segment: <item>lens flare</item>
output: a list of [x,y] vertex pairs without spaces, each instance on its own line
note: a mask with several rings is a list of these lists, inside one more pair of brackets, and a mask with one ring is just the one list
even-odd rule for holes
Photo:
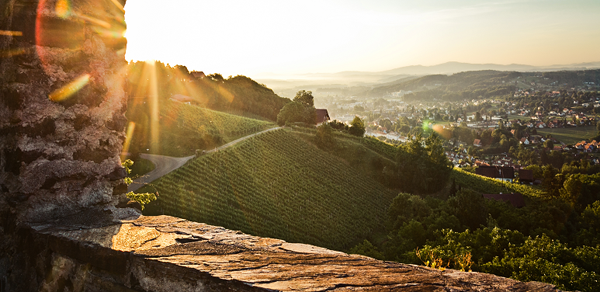
[[82,14],[77,14],[76,17],[99,26],[102,27],[109,29],[111,28],[111,25],[107,22],[93,17]]
[[110,29],[106,29],[99,27],[96,27],[92,28],[97,34],[102,36],[111,38],[118,39],[123,37],[123,31],[117,31]]
[[3,51],[0,51],[0,58],[7,58],[23,54],[25,53],[25,50],[21,48],[22,49],[15,49]]
[[431,122],[428,120],[424,120],[422,124],[422,128],[424,132],[426,132],[431,129]]
[[133,122],[129,122],[127,129],[126,136],[125,144],[124,145],[121,156],[121,161],[124,161],[127,153],[128,153],[130,147],[134,132],[136,124]]
[[57,0],[55,8],[55,12],[59,17],[64,19],[69,17],[71,14],[71,4],[69,0]]
[[445,129],[444,128],[442,125],[437,124],[435,125],[434,125],[432,129],[442,137],[448,140],[451,138],[452,134],[451,132]]
[[124,8],[122,4],[116,0],[111,0],[111,1],[117,8],[123,12],[125,12]]
[[9,36],[21,36],[24,34],[20,31],[10,31],[0,30],[0,35]]
[[49,99],[55,102],[59,102],[67,99],[84,87],[89,83],[90,79],[90,74],[84,74],[70,83],[66,85],[61,88],[54,91],[49,95]]

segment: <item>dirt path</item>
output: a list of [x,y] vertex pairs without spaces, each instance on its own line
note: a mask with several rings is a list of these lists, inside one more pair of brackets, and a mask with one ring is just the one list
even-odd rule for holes
[[[175,157],[151,154],[141,154],[140,157],[151,161],[156,167],[154,170],[134,180],[132,184],[128,188],[128,192],[137,190],[147,184],[167,174],[176,169],[181,167],[190,160],[195,157],[194,155],[186,157]],[[281,129],[281,127],[275,127],[243,137],[223,145],[211,150],[207,150],[206,153],[216,152],[232,146],[240,142],[260,134],[271,131]]]

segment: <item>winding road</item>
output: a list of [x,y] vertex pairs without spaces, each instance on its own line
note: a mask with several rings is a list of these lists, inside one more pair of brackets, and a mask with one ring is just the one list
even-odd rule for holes
[[[149,160],[155,165],[155,169],[148,173],[134,180],[132,184],[128,186],[128,192],[135,191],[147,184],[163,176],[184,165],[190,160],[195,157],[194,155],[185,157],[176,157],[151,154],[140,154],[141,158]],[[275,127],[246,136],[220,146],[214,149],[205,151],[206,154],[224,149],[232,146],[240,142],[260,134],[271,131],[281,129],[281,127]]]

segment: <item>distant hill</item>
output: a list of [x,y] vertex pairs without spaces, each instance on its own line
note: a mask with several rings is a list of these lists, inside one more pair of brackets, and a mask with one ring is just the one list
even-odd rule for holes
[[[436,75],[440,74],[447,75],[463,72],[478,71],[533,72],[564,71],[576,71],[596,69],[600,68],[600,62],[596,62],[543,66],[536,66],[521,64],[511,64],[507,65],[495,64],[476,64],[456,62],[448,62],[442,64],[427,66],[418,65],[401,67],[389,70],[375,72],[357,71],[347,71],[332,73],[317,73],[299,74],[288,76],[280,76],[273,74],[262,76],[258,78],[259,82],[266,84],[278,92],[285,93],[289,95],[299,88],[316,91],[320,88],[325,88],[330,89],[339,88],[338,91],[342,91],[350,95],[355,95],[360,93],[360,87],[376,87],[390,85],[386,84],[409,78],[413,78],[425,75]],[[351,89],[348,87],[357,87]]]
[[[402,80],[390,83],[380,86],[376,86],[360,94],[366,97],[380,97],[393,92],[401,91],[414,91],[416,95],[414,99],[429,100],[433,98],[452,100],[458,100],[468,98],[472,98],[505,95],[514,92],[515,86],[508,82],[522,75],[516,72],[492,71],[474,71],[470,72],[463,72],[450,75],[436,74],[438,75],[429,75],[408,80]],[[412,95],[407,95],[404,100],[410,100]]]
[[[240,113],[247,113],[251,115],[257,115],[275,122],[280,109],[291,99],[280,97],[269,88],[245,76],[239,75],[234,77],[224,78],[219,74],[212,74],[207,76],[203,74],[192,75],[185,66],[177,65],[173,67],[160,62],[135,62],[128,65],[128,75],[127,92],[130,97],[146,97],[155,96],[160,100],[166,100],[175,95],[182,95],[190,98],[192,103],[215,110]],[[195,76],[204,76],[199,78]]]
[[197,158],[183,167],[153,183],[153,187],[147,187],[139,191],[159,191],[160,199],[148,206],[146,214],[169,214],[199,222],[203,222],[258,235],[284,239],[288,241],[308,243],[340,250],[349,248],[382,227],[387,208],[398,193],[389,190],[361,171],[347,165],[345,161],[314,146],[284,129],[263,134],[221,151]]
[[446,74],[451,74],[460,72],[489,70],[502,71],[528,71],[539,70],[539,67],[517,64],[504,65],[494,64],[475,64],[455,62],[449,62],[431,66],[425,66],[419,65],[402,67],[380,72],[392,75],[410,74],[415,75]]
[[483,98],[498,97],[512,94],[517,88],[527,89],[538,85],[537,89],[548,89],[569,88],[583,86],[585,82],[600,83],[600,70],[571,71],[523,72],[490,70],[461,72],[447,75],[443,74],[426,75],[421,77],[407,78],[374,86],[356,95],[363,97],[380,97],[397,91],[412,91],[413,93],[404,96],[405,101],[418,100],[428,101],[435,98],[439,100],[457,100]]

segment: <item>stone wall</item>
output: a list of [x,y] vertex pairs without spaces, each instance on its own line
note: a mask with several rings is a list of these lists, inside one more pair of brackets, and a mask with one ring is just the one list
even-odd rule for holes
[[39,1],[5,0],[0,5],[0,30],[4,31],[0,38],[0,95],[0,198],[14,210],[20,221],[39,222],[79,212],[87,208],[116,205],[115,188],[124,189],[120,184],[125,175],[119,157],[124,140],[126,100],[123,84],[125,75],[125,50],[123,1],[101,0],[43,0]]
[[167,216],[133,218],[116,223],[103,220],[100,214],[92,220],[86,219],[95,214],[91,214],[85,218],[68,218],[58,224],[36,224],[20,231],[20,239],[23,244],[19,254],[34,267],[34,273],[20,277],[21,281],[9,279],[3,291],[155,291],[159,292],[190,291],[537,291],[559,291],[551,285],[534,282],[525,283],[488,274],[462,272],[448,269],[443,271],[417,266],[391,262],[385,262],[362,256],[346,254],[309,245],[290,243],[276,239],[256,237],[218,227]]

